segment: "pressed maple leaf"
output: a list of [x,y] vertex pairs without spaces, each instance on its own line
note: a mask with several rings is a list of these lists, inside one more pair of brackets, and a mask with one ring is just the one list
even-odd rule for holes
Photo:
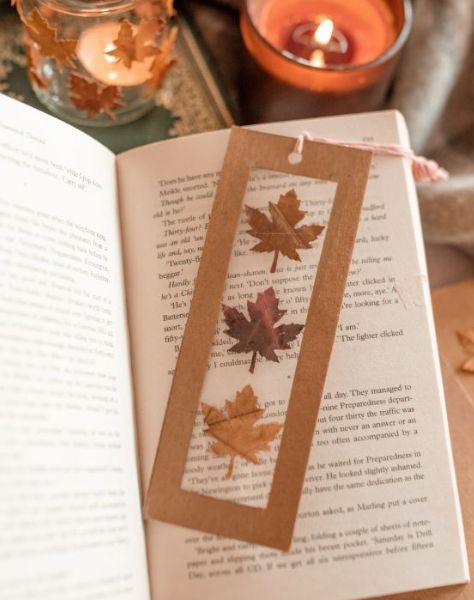
[[113,42],[115,48],[106,52],[106,54],[113,56],[123,63],[127,68],[131,68],[132,61],[142,62],[148,57],[158,54],[160,51],[153,43],[156,36],[163,27],[163,21],[157,19],[149,20],[142,19],[135,29],[128,20],[122,21],[117,37]]
[[466,330],[457,332],[457,336],[460,343],[464,350],[470,355],[468,359],[462,364],[461,369],[469,373],[474,373],[474,327]]
[[295,228],[296,224],[304,218],[307,213],[299,209],[300,203],[294,190],[291,190],[285,194],[281,195],[277,204],[269,201],[269,209],[271,220],[259,210],[248,206],[245,207],[248,223],[252,228],[246,232],[261,241],[250,250],[260,252],[274,252],[274,257],[270,272],[275,273],[278,257],[280,253],[289,258],[297,261],[301,260],[297,250],[311,248],[311,242],[315,240],[323,230],[325,226],[317,225],[305,225]]
[[262,293],[258,293],[256,302],[247,301],[247,308],[250,320],[242,313],[235,308],[223,305],[224,318],[228,328],[225,333],[239,341],[228,351],[242,353],[253,352],[249,370],[252,374],[255,368],[257,353],[269,361],[280,362],[274,350],[290,349],[289,342],[294,341],[305,325],[293,324],[274,326],[287,312],[278,308],[279,301],[276,297],[274,289],[270,287]]
[[242,390],[237,392],[234,401],[226,400],[225,410],[219,410],[209,404],[201,403],[205,423],[209,428],[204,432],[217,440],[209,446],[208,451],[217,455],[229,455],[230,461],[226,475],[227,480],[232,477],[235,459],[238,456],[254,464],[259,464],[258,451],[270,451],[270,445],[284,425],[276,423],[268,423],[256,425],[257,421],[263,417],[264,409],[258,408],[257,399],[251,386],[247,385]]
[[147,85],[150,91],[157,90],[159,89],[168,71],[176,64],[176,60],[171,58],[170,56],[176,42],[178,31],[177,27],[173,27],[163,38],[160,46],[159,53],[156,55],[150,70],[150,77],[146,82]]
[[28,15],[22,19],[25,26],[32,40],[37,44],[39,52],[42,56],[54,59],[59,69],[63,66],[74,67],[74,62],[75,50],[77,42],[74,40],[64,40],[58,39],[57,32],[54,28],[50,27],[47,21],[42,15],[38,9],[34,8]]
[[99,113],[103,112],[113,120],[115,117],[114,110],[123,106],[123,104],[120,100],[120,89],[115,86],[100,87],[97,83],[88,80],[75,73],[71,73],[68,82],[70,93],[69,97],[73,105],[78,109],[86,112],[89,119]]
[[27,63],[27,75],[30,82],[33,87],[37,87],[41,89],[46,89],[48,86],[48,82],[43,76],[40,69],[40,55],[36,47],[33,47],[26,35],[23,37],[23,43],[25,48]]

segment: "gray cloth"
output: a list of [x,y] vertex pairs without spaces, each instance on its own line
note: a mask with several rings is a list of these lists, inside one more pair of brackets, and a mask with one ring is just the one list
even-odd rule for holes
[[425,237],[428,241],[455,244],[474,256],[474,0],[416,0],[413,29],[397,73],[390,105],[399,109],[407,120],[413,147],[416,151],[435,159],[452,174],[447,183],[419,185],[420,208]]
[[[454,244],[474,256],[474,0],[415,0],[413,28],[396,73],[390,96],[379,108],[396,107],[403,113],[407,121],[414,150],[436,160],[451,172],[451,180],[441,184],[424,184],[419,186],[420,207],[425,237],[430,242]],[[189,2],[189,7],[216,62],[232,101],[239,105],[239,89],[244,85],[241,58],[242,48],[238,30],[238,14],[239,0],[216,0],[212,2]]]

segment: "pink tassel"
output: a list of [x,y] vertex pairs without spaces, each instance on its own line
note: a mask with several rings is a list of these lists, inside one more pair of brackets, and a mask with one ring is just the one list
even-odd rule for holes
[[414,156],[412,160],[412,169],[415,181],[422,182],[432,182],[437,183],[445,181],[449,179],[449,173],[436,162],[428,159],[422,156]]
[[374,155],[385,156],[395,156],[407,158],[412,161],[412,170],[415,181],[420,182],[432,182],[436,183],[446,181],[449,177],[449,173],[434,161],[421,156],[416,156],[412,150],[396,144],[380,144],[360,142],[338,141],[327,138],[313,138],[309,132],[305,131],[297,137],[293,153],[302,157],[304,141],[307,140],[353,148],[371,151]]

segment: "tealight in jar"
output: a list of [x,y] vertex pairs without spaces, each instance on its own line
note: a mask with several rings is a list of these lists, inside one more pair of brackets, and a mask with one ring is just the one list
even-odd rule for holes
[[81,125],[94,125],[103,126],[135,120],[153,107],[155,94],[162,84],[167,73],[174,63],[172,53],[178,29],[170,22],[174,12],[171,0],[16,0],[17,8],[24,27],[24,40],[29,78],[34,91],[41,102],[51,111],[65,120]]

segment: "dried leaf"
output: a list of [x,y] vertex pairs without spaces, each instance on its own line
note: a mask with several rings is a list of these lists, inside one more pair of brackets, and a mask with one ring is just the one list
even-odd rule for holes
[[474,355],[474,328],[470,328],[464,331],[458,331],[457,336],[460,343],[466,352]]
[[89,81],[75,73],[71,73],[68,82],[70,93],[69,97],[72,103],[78,110],[82,110],[86,112],[89,119],[97,114],[103,112],[113,120],[115,119],[114,110],[123,106],[123,104],[120,100],[121,94],[119,87],[113,86],[100,87],[97,83]]
[[270,287],[262,293],[257,294],[257,299],[255,303],[247,301],[247,308],[250,321],[237,309],[224,305],[223,309],[225,321],[228,327],[225,333],[239,341],[228,351],[242,353],[253,352],[249,370],[252,374],[255,368],[257,353],[269,361],[280,362],[274,350],[290,349],[289,342],[294,341],[305,325],[294,324],[273,326],[286,314],[286,310],[278,310],[279,301],[276,297],[274,289]]
[[134,33],[134,28],[130,22],[126,20],[121,23],[117,38],[113,42],[115,48],[107,52],[107,54],[113,56],[123,63],[128,68],[130,69],[133,61],[142,62],[148,57],[157,55],[160,51],[153,43],[156,36],[163,27],[163,21],[157,19],[151,20],[144,20],[142,19],[139,24]]
[[463,363],[462,367],[461,367],[463,371],[474,374],[474,356],[472,356]]
[[27,76],[32,86],[35,86],[41,89],[46,89],[48,86],[48,82],[43,76],[39,68],[40,62],[40,55],[36,47],[31,44],[27,36],[24,36],[23,41],[26,53],[27,65]]
[[43,56],[51,58],[55,60],[58,67],[67,66],[73,68],[74,64],[75,50],[77,42],[74,40],[60,40],[57,36],[57,32],[54,28],[50,27],[47,21],[42,15],[36,7],[27,16],[23,18],[23,22],[31,38],[38,46],[39,53]]
[[225,410],[220,410],[210,405],[202,403],[202,408],[204,415],[204,420],[208,428],[205,433],[210,436],[214,437],[216,441],[209,446],[208,451],[217,455],[229,455],[230,461],[226,475],[227,480],[232,477],[235,459],[238,456],[251,463],[256,464],[260,463],[256,452],[270,450],[270,445],[284,425],[273,423],[256,425],[257,421],[263,417],[264,409],[258,408],[257,399],[251,386],[247,385],[241,391],[237,392],[234,401],[226,400]]
[[150,70],[150,78],[145,82],[151,91],[159,89],[168,71],[173,67],[176,62],[176,60],[169,57],[174,47],[177,37],[178,31],[177,27],[174,27],[165,35],[160,47],[160,52],[156,56]]
[[463,348],[467,353],[471,355],[463,364],[461,367],[462,370],[469,373],[474,373],[474,328],[470,328],[463,331],[458,331],[457,335],[459,342]]
[[323,230],[325,226],[317,225],[306,225],[296,228],[296,224],[305,217],[306,212],[299,209],[300,203],[294,190],[291,190],[285,194],[280,196],[278,203],[269,202],[269,209],[271,220],[259,210],[248,206],[245,207],[248,221],[251,229],[246,232],[254,237],[261,240],[258,244],[251,248],[252,251],[261,252],[274,252],[274,257],[270,272],[274,273],[276,269],[279,253],[291,259],[301,261],[297,249],[311,249],[311,242],[315,240]]

